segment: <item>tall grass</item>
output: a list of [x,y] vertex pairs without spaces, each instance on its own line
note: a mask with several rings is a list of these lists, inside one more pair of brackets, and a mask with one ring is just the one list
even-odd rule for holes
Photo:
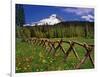
[[[74,52],[71,52],[67,60],[66,59],[66,63],[64,60],[64,56],[62,52],[60,51],[62,50],[58,50],[54,58],[52,55],[52,53],[49,54],[49,56],[45,48],[42,47],[34,44],[30,44],[26,42],[21,41],[21,39],[16,39],[16,71],[17,73],[28,72],[35,72],[50,71],[65,70],[73,70],[75,66],[79,61],[78,61],[73,53]],[[76,44],[75,48],[81,59],[82,59],[85,53],[85,52],[84,48],[81,47],[77,45]],[[92,66],[90,61],[89,60],[88,58],[87,61],[83,64],[81,65],[81,69],[85,69],[92,68],[94,67]],[[82,42],[83,41],[88,43],[89,44],[93,44],[93,39],[85,39],[83,38],[79,39],[79,38],[72,39],[74,38],[69,38],[70,40],[74,40],[76,39],[76,41],[80,41],[79,40]],[[69,45],[65,44],[62,44],[63,48],[66,50],[68,49]],[[54,40],[58,40],[56,37],[55,39],[51,39]],[[68,39],[65,38],[64,40],[68,40],[69,39],[67,38]],[[94,55],[93,52],[92,55]],[[93,56],[92,57],[93,59]]]

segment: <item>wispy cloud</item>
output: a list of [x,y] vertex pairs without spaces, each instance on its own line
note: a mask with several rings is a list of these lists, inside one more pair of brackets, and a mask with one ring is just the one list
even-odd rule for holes
[[94,15],[93,17],[94,13],[94,9],[92,8],[66,8],[62,10],[65,12],[74,14],[87,21],[91,21],[90,22],[94,20]]
[[86,15],[88,16],[81,16],[81,18],[86,20],[87,21],[93,22],[92,21],[94,20],[94,16],[90,15]]
[[86,15],[93,12],[94,10],[95,9],[87,8],[67,8],[63,9],[63,11],[73,13],[77,15]]

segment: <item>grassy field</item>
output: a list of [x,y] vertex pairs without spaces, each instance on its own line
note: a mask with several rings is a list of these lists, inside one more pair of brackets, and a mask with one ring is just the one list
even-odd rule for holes
[[[62,50],[58,50],[54,58],[52,55],[52,53],[48,55],[47,56],[47,51],[41,46],[36,45],[34,44],[30,44],[26,42],[22,41],[20,40],[22,39],[16,39],[16,71],[17,73],[28,72],[35,72],[50,71],[65,70],[73,70],[76,64],[79,63],[79,62],[74,55],[72,51],[71,53],[68,57],[67,61],[65,63],[64,58],[64,56],[62,52],[60,51]],[[94,44],[94,39],[78,38],[64,38],[64,40],[72,40],[77,41],[82,43],[85,42],[88,44]],[[82,59],[85,53],[85,49],[81,47],[76,45],[75,48],[81,59]],[[82,66],[81,64],[81,69],[88,69],[93,68],[89,59],[87,59],[85,63]],[[65,48],[63,49],[68,49],[69,46],[67,44],[63,44],[61,45]],[[54,38],[51,40],[57,40],[61,38],[59,38]],[[94,58],[94,53],[91,54],[92,58]]]

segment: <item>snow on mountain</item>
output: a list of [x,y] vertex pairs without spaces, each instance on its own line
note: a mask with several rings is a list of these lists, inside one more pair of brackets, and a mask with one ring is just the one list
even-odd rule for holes
[[29,26],[42,25],[52,25],[57,24],[63,21],[62,20],[62,19],[55,14],[53,14],[47,18],[45,18],[39,21],[35,22],[34,22]]
[[46,18],[41,20],[36,24],[39,25],[53,25],[61,22],[60,18],[59,20],[56,14],[52,14],[49,18]]

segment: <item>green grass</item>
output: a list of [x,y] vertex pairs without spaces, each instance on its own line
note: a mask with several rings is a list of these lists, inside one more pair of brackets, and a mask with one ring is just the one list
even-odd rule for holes
[[[64,56],[60,49],[57,51],[55,57],[51,55],[53,54],[51,52],[48,56],[47,50],[46,52],[46,49],[41,46],[36,45],[34,44],[30,44],[26,42],[21,41],[21,39],[16,39],[16,71],[17,73],[28,72],[33,72],[48,71],[66,70],[73,70],[76,64],[79,62],[74,55],[73,52],[71,52],[66,61],[65,63],[64,58]],[[64,40],[71,40],[78,41],[82,43],[85,42],[89,44],[94,44],[94,40],[93,39],[77,38],[64,38]],[[85,53],[85,49],[77,45],[76,44],[75,48],[81,59],[82,59]],[[94,67],[92,66],[90,61],[89,60],[88,58],[85,63],[81,65],[81,69],[89,69]],[[69,45],[68,47],[68,44],[63,44],[61,45],[65,48],[63,49],[68,49]],[[59,38],[52,38],[52,40],[59,40]],[[92,52],[92,58],[94,58],[94,54]]]

